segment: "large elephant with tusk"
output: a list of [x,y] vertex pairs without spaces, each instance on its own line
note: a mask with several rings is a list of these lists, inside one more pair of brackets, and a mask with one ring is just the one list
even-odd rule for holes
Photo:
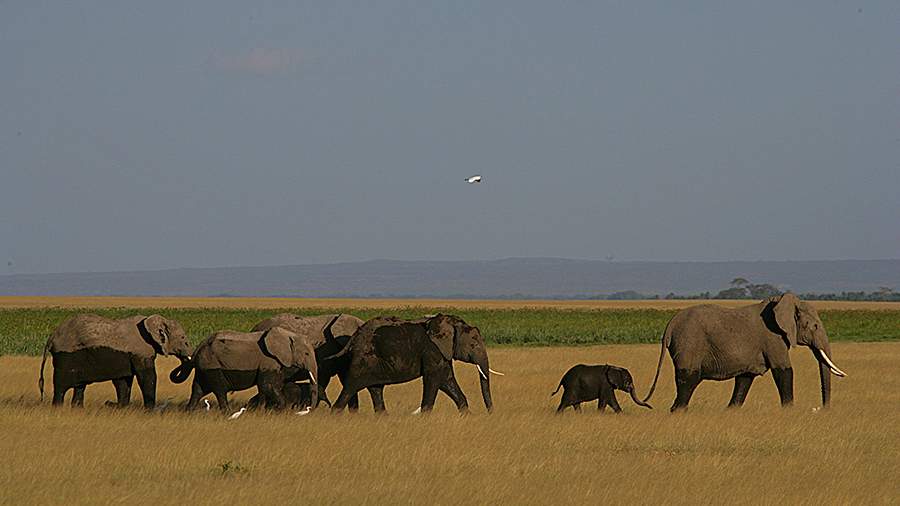
[[663,335],[656,375],[645,402],[651,398],[656,385],[665,352],[667,348],[674,364],[677,395],[671,410],[675,411],[686,408],[695,389],[702,380],[725,380],[734,378],[735,382],[729,407],[741,406],[755,377],[763,374],[770,369],[783,406],[791,405],[793,398],[793,372],[789,355],[790,346],[802,345],[810,348],[818,362],[823,406],[830,404],[831,388],[831,374],[842,377],[847,375],[832,362],[830,344],[823,324],[814,307],[800,300],[792,292],[761,301],[756,304],[730,309],[714,305],[700,305],[687,308],[676,314],[668,324]]
[[452,364],[453,359],[474,364],[479,371],[481,391],[486,409],[490,412],[493,408],[489,373],[500,374],[490,368],[485,343],[479,329],[452,315],[439,314],[417,320],[405,320],[393,317],[377,317],[368,321],[356,331],[344,348],[330,359],[350,355],[350,363],[342,390],[332,409],[340,412],[360,389],[406,382],[423,377],[423,396],[419,410],[427,412],[433,408],[438,390],[446,393],[454,402],[460,412],[468,412],[468,403],[455,378]]

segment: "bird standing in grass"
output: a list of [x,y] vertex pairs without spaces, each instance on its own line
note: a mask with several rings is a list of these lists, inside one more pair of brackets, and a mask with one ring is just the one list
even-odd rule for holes
[[239,418],[247,409],[246,407],[241,407],[240,410],[236,412],[229,416],[228,420],[235,420]]
[[205,405],[205,409],[206,411],[210,411],[211,407],[210,401],[207,399],[203,399]]
[[482,176],[480,175],[474,175],[465,179],[466,182],[470,184],[481,183],[482,181]]

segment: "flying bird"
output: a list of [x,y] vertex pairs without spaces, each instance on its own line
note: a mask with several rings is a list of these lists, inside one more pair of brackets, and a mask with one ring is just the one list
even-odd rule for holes
[[228,420],[235,420],[239,418],[247,409],[246,407],[241,407],[240,410],[236,412],[229,416]]
[[205,405],[205,409],[206,411],[210,411],[211,407],[210,401],[207,399],[203,399]]
[[480,175],[474,175],[465,179],[466,182],[470,184],[479,183],[483,182],[482,181],[482,176]]

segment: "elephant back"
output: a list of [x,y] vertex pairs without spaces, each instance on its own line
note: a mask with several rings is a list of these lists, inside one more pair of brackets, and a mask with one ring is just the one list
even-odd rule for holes
[[[325,343],[324,328],[337,314],[330,314],[305,317],[290,313],[281,313],[258,323],[252,330],[262,332],[267,331],[275,327],[281,327],[294,333],[309,342],[314,349]],[[352,315],[342,314],[332,326],[331,331],[334,336],[352,336],[364,322],[360,319]]]
[[245,371],[259,369],[262,362],[272,362],[273,368],[276,365],[274,359],[263,356],[259,343],[264,332],[252,332],[248,333],[224,331],[213,334],[197,349],[195,359],[199,368],[204,369],[220,369],[236,371]]
[[145,317],[140,315],[118,320],[109,319],[95,314],[78,314],[65,321],[56,329],[51,337],[50,352],[74,352],[86,349],[103,348],[130,353],[154,353],[152,346],[145,341],[139,332],[138,325]]

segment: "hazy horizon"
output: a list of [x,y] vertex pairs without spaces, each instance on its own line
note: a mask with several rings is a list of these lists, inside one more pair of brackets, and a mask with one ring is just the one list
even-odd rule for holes
[[[24,2],[0,5],[0,274],[107,272],[213,267],[317,265],[378,259],[452,261],[528,258],[679,262],[900,259],[900,146],[896,28],[900,22],[900,3],[883,1],[823,5],[819,2],[675,5],[667,2],[559,6],[533,1],[436,5],[395,1],[364,4],[299,2],[285,7],[227,2],[125,4]],[[462,179],[476,173],[485,176],[482,184],[468,185]]]

